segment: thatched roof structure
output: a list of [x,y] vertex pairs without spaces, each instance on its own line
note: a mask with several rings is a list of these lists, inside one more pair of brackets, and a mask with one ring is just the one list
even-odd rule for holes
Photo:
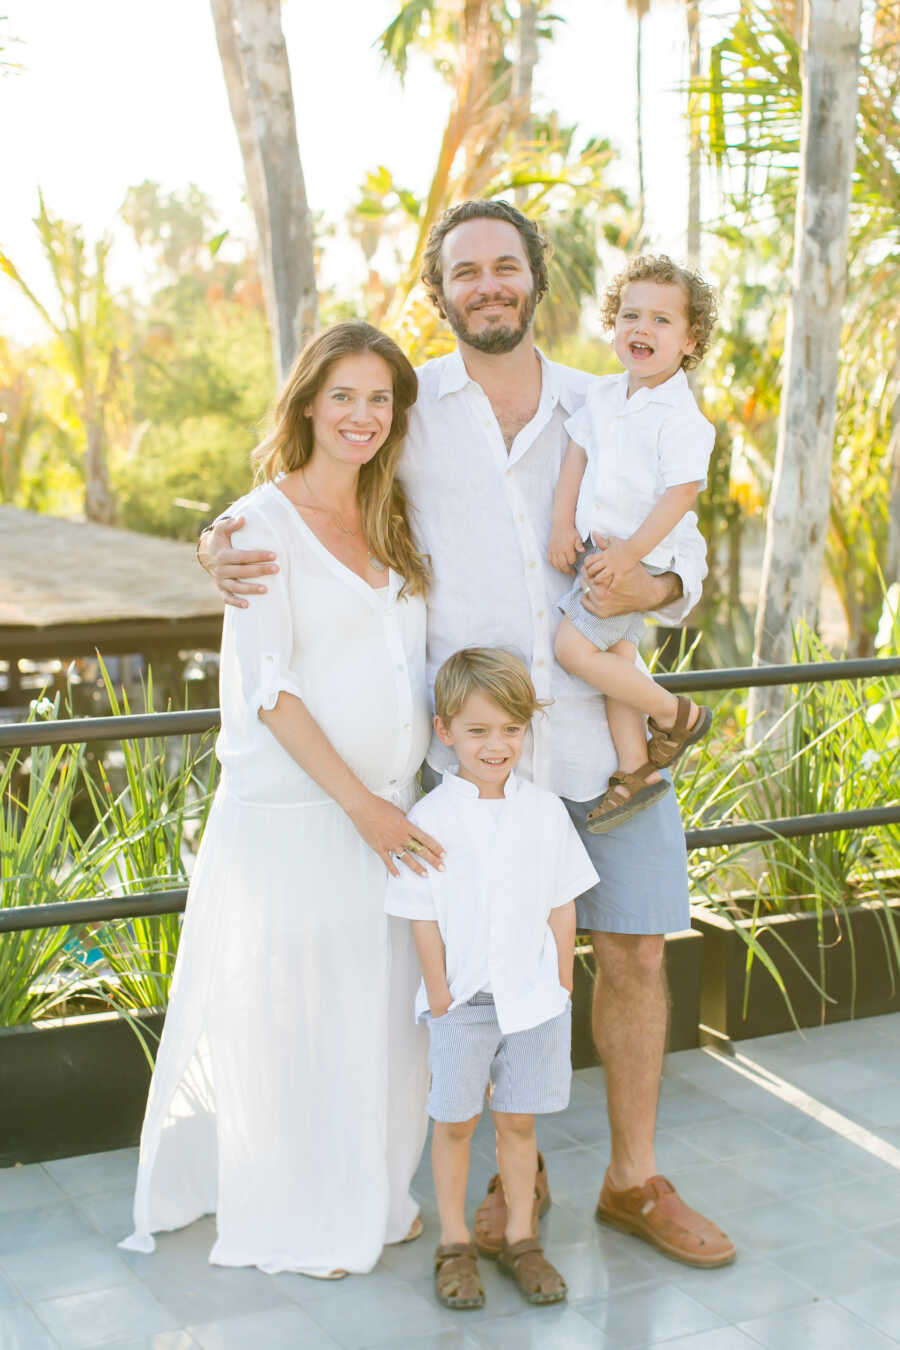
[[84,654],[96,645],[107,651],[141,651],[158,645],[217,646],[223,605],[214,587],[195,560],[194,545],[91,523],[66,520],[0,505],[0,657]]

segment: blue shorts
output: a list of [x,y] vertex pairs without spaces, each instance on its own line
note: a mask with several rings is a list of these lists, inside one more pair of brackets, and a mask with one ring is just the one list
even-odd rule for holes
[[585,820],[600,798],[582,802],[562,799],[598,874],[599,883],[576,899],[577,925],[580,930],[655,936],[690,928],[690,910],[685,837],[675,792],[671,790],[649,807],[602,836],[587,832]]
[[571,1002],[562,1013],[534,1027],[504,1035],[498,1024],[493,996],[481,993],[436,1019],[426,1015],[430,1041],[429,1060],[432,1082],[426,1109],[434,1121],[461,1122],[481,1114],[486,1089],[489,1085],[491,1111],[531,1115],[561,1111],[568,1105],[571,1081]]

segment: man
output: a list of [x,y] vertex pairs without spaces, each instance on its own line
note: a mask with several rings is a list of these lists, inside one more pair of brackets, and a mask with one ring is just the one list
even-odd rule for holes
[[[602,880],[578,901],[578,927],[590,931],[597,971],[593,1016],[594,1034],[605,1072],[612,1152],[595,1214],[598,1220],[634,1233],[676,1259],[698,1266],[719,1266],[734,1260],[734,1245],[718,1227],[689,1208],[656,1169],[653,1140],[669,1009],[663,969],[664,933],[690,926],[684,836],[674,793],[604,837],[589,834],[584,825],[616,765],[602,698],[554,663],[553,640],[559,617],[557,602],[571,583],[546,560],[554,491],[567,441],[564,423],[583,403],[589,376],[551,363],[534,346],[531,322],[548,287],[546,243],[534,223],[504,201],[471,201],[450,208],[428,237],[422,280],[458,339],[457,351],[424,364],[401,467],[420,547],[431,555],[434,577],[428,601],[428,670],[431,681],[444,660],[462,647],[495,645],[515,649],[527,663],[539,698],[553,698],[546,717],[535,720],[532,742],[523,756],[522,770],[562,797]],[[676,623],[696,604],[705,570],[705,546],[696,532],[675,572],[654,577],[638,566],[608,593],[592,587],[590,562],[585,569],[585,606],[598,616],[641,609]],[[230,547],[237,521],[223,521],[201,543],[201,558],[233,604],[260,588],[247,579],[275,569],[269,558]],[[499,1248],[505,1222],[504,1193],[494,1181],[476,1216],[476,1240],[485,1252]],[[422,776],[428,788],[448,761],[446,749],[435,737]],[[547,1176],[538,1171],[535,1212],[548,1203]]]

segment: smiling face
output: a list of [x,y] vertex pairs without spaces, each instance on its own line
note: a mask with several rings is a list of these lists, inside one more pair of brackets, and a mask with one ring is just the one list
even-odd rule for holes
[[519,345],[530,327],[536,307],[535,288],[528,260],[519,231],[506,221],[487,218],[476,218],[458,225],[445,236],[441,252],[442,271],[441,302],[449,324],[460,342],[484,353],[497,354],[509,352]]
[[393,416],[393,382],[391,368],[382,357],[371,351],[341,357],[330,367],[317,394],[304,409],[304,415],[311,419],[313,432],[312,461],[320,456],[351,465],[362,465],[372,459],[390,434]]
[[509,775],[519,761],[529,723],[518,720],[481,690],[473,690],[467,697],[456,715],[445,725],[439,717],[435,717],[435,729],[440,740],[455,751],[459,762],[459,776],[477,786],[481,797],[498,798],[504,796],[504,786]]
[[685,290],[678,284],[643,280],[631,282],[624,287],[615,323],[614,344],[616,354],[629,374],[629,394],[642,387],[654,387],[666,381],[680,369],[683,357],[694,350],[697,342],[690,334]]

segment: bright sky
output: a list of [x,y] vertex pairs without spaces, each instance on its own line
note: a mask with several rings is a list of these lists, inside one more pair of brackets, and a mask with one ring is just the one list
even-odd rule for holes
[[[0,141],[3,145],[0,244],[42,297],[50,297],[32,222],[40,185],[51,212],[84,225],[89,239],[112,227],[128,186],[151,178],[170,191],[194,182],[211,196],[221,216],[220,228],[249,233],[242,167],[221,72],[209,4],[197,0],[2,0],[0,35],[21,39],[3,54],[24,68],[0,79]],[[405,88],[383,67],[372,43],[399,7],[399,0],[287,0],[282,15],[291,65],[302,160],[310,203],[329,223],[341,220],[367,169],[383,163],[415,191],[427,185],[448,106],[449,91],[424,59],[412,65]],[[622,0],[559,0],[554,9],[566,19],[553,46],[544,49],[535,79],[540,107],[557,109],[564,123],[578,122],[582,134],[608,136],[623,154],[615,178],[636,194],[634,147],[634,22]],[[659,247],[683,255],[686,212],[686,141],[680,85],[687,71],[683,4],[655,4],[644,23],[645,155],[649,223]],[[42,336],[31,312],[6,280],[0,277],[0,332],[24,341]],[[123,239],[115,250],[111,275],[118,282],[138,282],[136,254]],[[325,269],[346,265],[346,255],[334,249]]]

